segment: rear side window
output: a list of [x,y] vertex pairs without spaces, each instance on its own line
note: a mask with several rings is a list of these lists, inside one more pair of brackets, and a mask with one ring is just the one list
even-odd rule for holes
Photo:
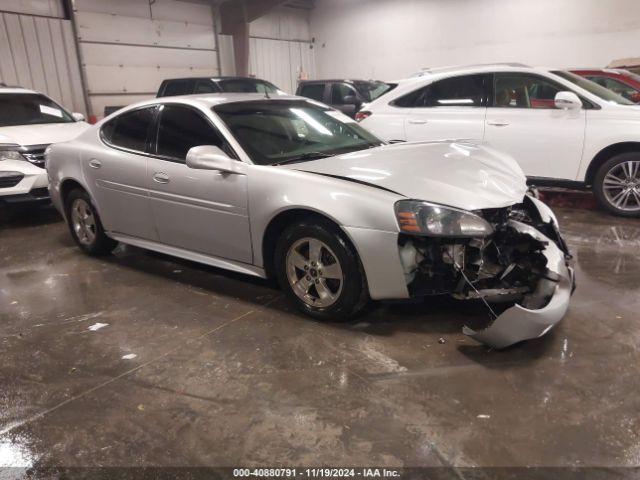
[[476,107],[483,106],[485,102],[486,83],[491,76],[484,74],[479,74],[475,75],[471,75],[448,78],[434,82],[399,98],[392,104],[399,107],[413,108],[428,107],[442,107],[461,106]]
[[184,162],[188,151],[194,146],[211,145],[223,148],[224,144],[223,139],[214,126],[199,113],[191,108],[178,105],[164,105],[161,109],[160,113],[157,144],[157,154]]
[[106,125],[102,127],[101,133],[104,140],[114,146],[136,151],[145,152],[148,134],[151,126],[154,120],[154,115],[156,107],[154,106],[123,113],[110,121]]
[[316,83],[314,84],[305,84],[300,87],[299,95],[308,98],[316,100],[324,103],[324,96],[325,84]]
[[193,84],[192,80],[186,79],[181,80],[175,80],[167,82],[165,86],[163,91],[160,96],[171,96],[184,95],[191,94],[193,89]]

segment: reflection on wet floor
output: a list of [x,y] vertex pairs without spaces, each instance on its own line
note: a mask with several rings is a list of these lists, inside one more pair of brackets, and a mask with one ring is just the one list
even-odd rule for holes
[[463,466],[586,465],[613,466],[637,465],[640,451],[639,389],[640,221],[617,218],[596,211],[557,209],[558,219],[575,258],[578,287],[567,317],[549,336],[501,351],[488,350],[461,334],[461,326],[486,317],[483,305],[442,299],[413,303],[378,303],[352,324],[322,324],[300,315],[266,282],[128,247],[106,258],[87,258],[76,249],[54,210],[40,209],[24,214],[0,217],[0,466],[35,467],[35,471],[52,466],[309,465]]

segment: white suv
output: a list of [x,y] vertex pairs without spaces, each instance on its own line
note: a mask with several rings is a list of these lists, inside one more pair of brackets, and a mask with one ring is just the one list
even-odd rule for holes
[[481,141],[514,156],[533,185],[554,185],[572,188],[592,188],[600,204],[613,213],[625,216],[640,216],[640,107],[594,83],[570,73],[510,64],[467,66],[427,71],[420,77],[403,82],[394,90],[374,101],[356,117],[364,127],[388,141],[425,141],[460,138]]
[[43,94],[33,91],[20,88],[12,88],[0,86],[0,203],[17,203],[47,200],[49,196],[47,185],[48,181],[44,161],[44,151],[49,144],[71,140],[89,127],[81,114],[71,114]]

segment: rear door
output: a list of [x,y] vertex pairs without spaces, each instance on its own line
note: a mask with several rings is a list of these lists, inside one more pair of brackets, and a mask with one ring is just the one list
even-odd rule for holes
[[299,96],[305,97],[323,103],[329,102],[325,95],[326,85],[324,82],[305,82],[300,85],[296,94]]
[[526,175],[530,177],[538,177],[575,180],[577,176],[583,149],[586,123],[586,112],[584,108],[579,110],[562,110],[555,107],[555,95],[560,91],[566,91],[568,88],[540,75],[520,72],[499,72],[495,74],[493,101],[487,112],[485,140],[488,144],[511,155],[520,165]]
[[405,133],[407,141],[430,141],[448,139],[470,139],[479,141],[483,140],[486,109],[486,99],[491,77],[488,73],[451,77],[439,80],[397,99],[393,106],[404,110]]
[[83,160],[83,171],[91,194],[95,201],[104,226],[107,230],[149,240],[158,240],[149,203],[147,184],[147,166],[149,146],[148,141],[154,122],[157,105],[137,109],[120,114],[109,121],[101,128],[100,135],[106,146],[95,149],[88,149]]
[[214,256],[248,263],[252,260],[247,201],[247,177],[243,175],[231,175],[209,170],[190,169],[186,164],[186,154],[190,148],[202,145],[215,145],[234,155],[217,129],[205,115],[196,108],[180,104],[166,104],[160,107],[154,155],[149,161],[147,183],[150,193],[150,201],[160,240],[164,244]]

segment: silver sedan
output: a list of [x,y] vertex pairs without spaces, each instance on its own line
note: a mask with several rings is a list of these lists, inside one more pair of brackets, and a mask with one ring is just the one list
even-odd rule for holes
[[387,145],[339,112],[312,101],[287,95],[220,94],[157,99],[132,105],[103,120],[71,142],[54,145],[46,153],[52,199],[69,224],[71,234],[80,248],[90,255],[108,254],[120,242],[251,275],[276,278],[290,299],[307,314],[323,320],[349,319],[360,312],[371,299],[404,299],[417,296],[449,295],[462,300],[476,300],[487,313],[487,327],[479,330],[465,329],[465,333],[497,348],[544,334],[565,315],[573,285],[573,276],[555,216],[543,203],[527,195],[524,175],[514,160],[484,146],[463,142],[440,142]]

